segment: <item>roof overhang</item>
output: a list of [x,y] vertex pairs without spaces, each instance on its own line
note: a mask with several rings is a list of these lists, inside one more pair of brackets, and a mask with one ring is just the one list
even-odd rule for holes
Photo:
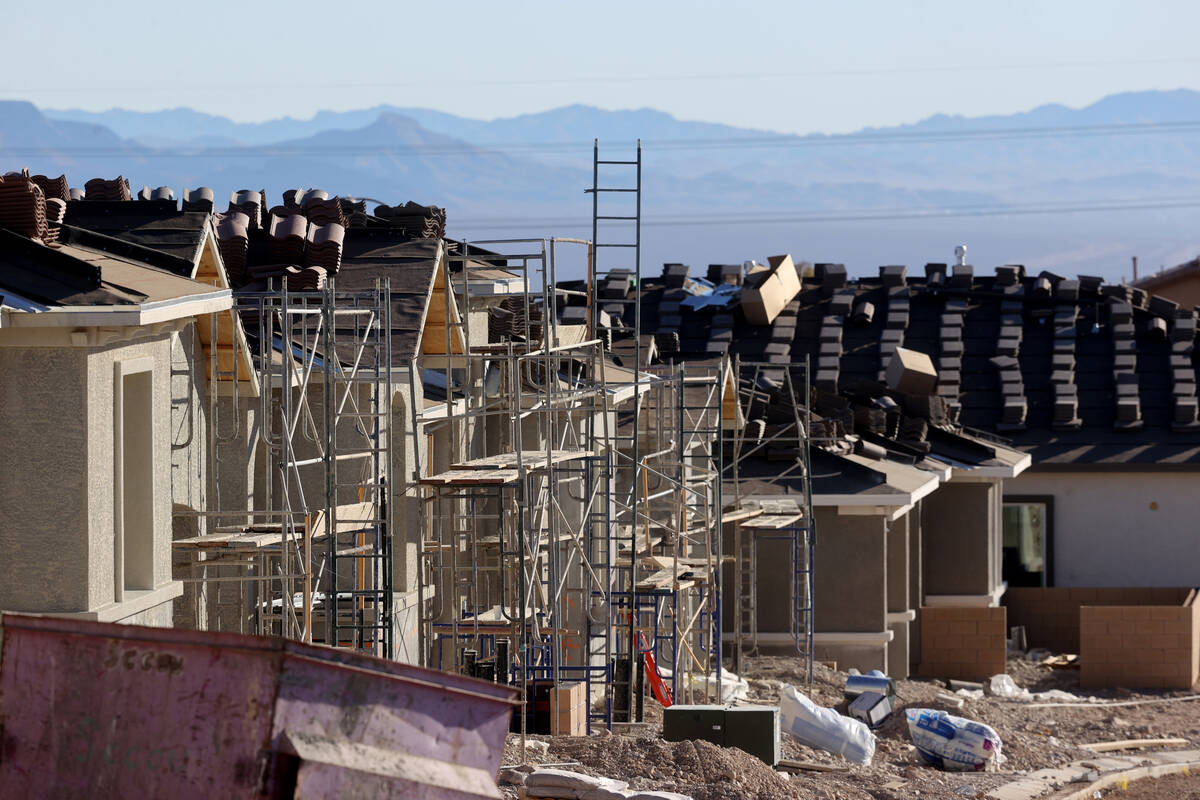
[[178,319],[230,310],[234,306],[230,289],[216,289],[209,292],[137,304],[114,306],[48,306],[45,311],[33,312],[3,308],[4,317],[3,326],[13,328],[123,326],[147,326]]
[[840,457],[883,475],[885,482],[880,491],[812,494],[813,507],[836,507],[839,514],[858,515],[878,515],[893,521],[911,510],[915,504],[935,490],[941,483],[938,475],[916,467],[885,460],[876,460],[852,454],[841,454]]
[[952,472],[950,480],[957,482],[990,481],[1001,479],[1011,479],[1017,477],[1032,465],[1032,457],[1028,454],[1005,448],[1007,455],[1011,454],[1011,458],[1000,459],[1001,448],[997,447],[997,459],[1005,462],[997,465],[973,465],[951,464]]

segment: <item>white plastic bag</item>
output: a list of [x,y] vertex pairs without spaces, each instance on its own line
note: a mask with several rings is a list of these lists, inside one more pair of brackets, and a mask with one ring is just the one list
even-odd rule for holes
[[1001,740],[997,733],[989,726],[932,709],[910,708],[905,711],[910,733],[919,753],[926,762],[941,769],[956,771],[972,771],[995,770],[1004,760],[1001,751]]
[[858,720],[843,716],[832,709],[819,706],[792,686],[786,684],[781,687],[781,729],[803,744],[844,756],[847,760],[863,765],[868,765],[873,757],[876,745],[875,736],[865,724]]

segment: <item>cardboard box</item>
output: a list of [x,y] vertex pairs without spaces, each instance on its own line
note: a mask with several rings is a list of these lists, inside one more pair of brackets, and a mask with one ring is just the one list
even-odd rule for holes
[[887,384],[891,389],[908,394],[927,395],[935,391],[937,384],[937,372],[930,357],[925,353],[901,347],[897,347],[888,364],[887,371]]
[[583,736],[587,735],[587,717],[588,711],[586,683],[585,682],[562,683],[550,690],[550,709],[551,735]]
[[758,325],[770,325],[780,313],[796,296],[800,290],[800,279],[790,255],[769,257],[770,273],[755,285],[743,289],[741,295],[741,305],[748,322]]

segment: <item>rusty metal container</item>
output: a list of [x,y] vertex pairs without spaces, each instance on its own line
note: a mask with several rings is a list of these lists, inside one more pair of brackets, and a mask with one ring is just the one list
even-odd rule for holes
[[4,797],[165,797],[169,798],[358,797],[453,798],[500,797],[495,781],[516,691],[510,687],[288,640],[7,614],[0,618],[0,786]]

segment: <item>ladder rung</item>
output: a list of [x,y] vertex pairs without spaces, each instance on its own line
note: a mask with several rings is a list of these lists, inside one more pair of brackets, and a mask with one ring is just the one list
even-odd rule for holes
[[636,165],[641,162],[634,160],[636,161],[604,160],[597,160],[596,163],[598,164],[621,165]]

